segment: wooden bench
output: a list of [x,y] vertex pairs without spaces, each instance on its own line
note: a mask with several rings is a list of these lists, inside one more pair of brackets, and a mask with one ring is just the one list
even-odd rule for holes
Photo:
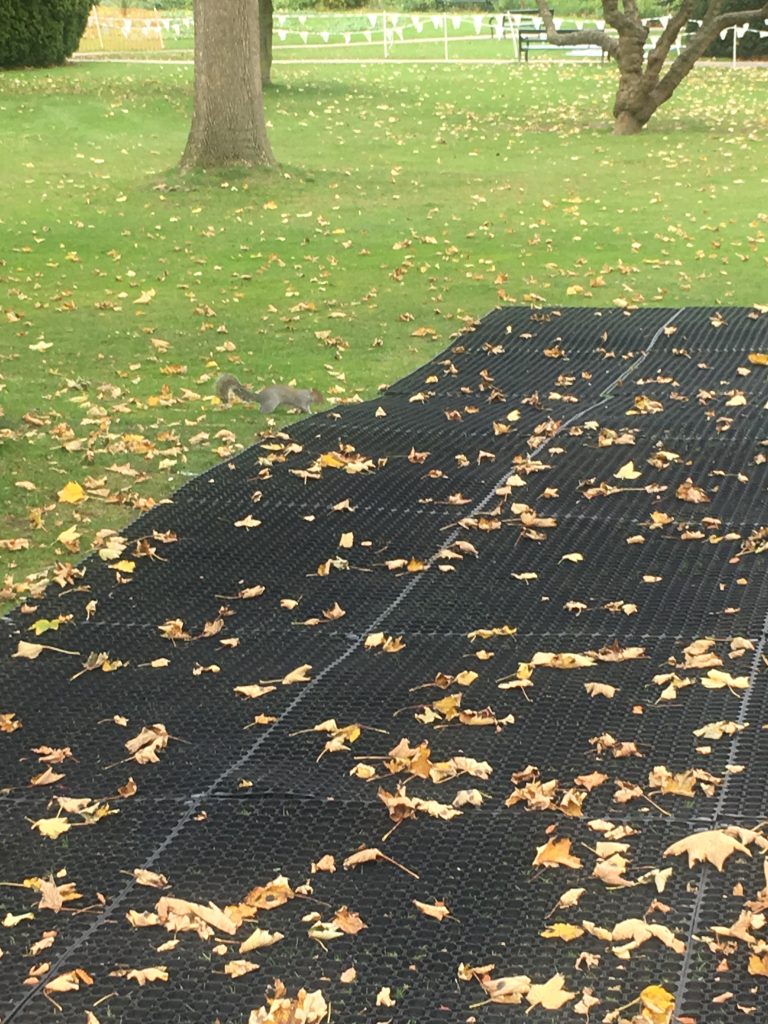
[[[567,44],[560,45],[552,43],[548,40],[546,28],[542,27],[538,28],[521,25],[518,30],[518,60],[524,60],[528,63],[530,50],[563,50],[569,52],[582,52],[586,54],[600,54],[602,61],[606,59],[606,52],[600,47],[593,44],[575,43],[571,46]],[[566,36],[573,33],[579,33],[578,29],[561,29],[558,34]]]

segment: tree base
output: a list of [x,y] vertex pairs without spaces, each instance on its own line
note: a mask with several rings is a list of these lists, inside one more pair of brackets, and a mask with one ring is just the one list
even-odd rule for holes
[[613,134],[623,136],[641,133],[646,121],[641,121],[637,116],[628,111],[621,111],[615,118],[613,130]]

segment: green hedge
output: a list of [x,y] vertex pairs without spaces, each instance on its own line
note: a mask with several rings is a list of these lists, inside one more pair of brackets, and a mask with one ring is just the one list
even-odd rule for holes
[[[758,31],[750,31],[737,41],[737,54],[740,59],[768,57],[768,37],[761,38]],[[733,48],[733,34],[729,29],[724,40],[718,38],[712,43],[707,51],[705,56],[718,57],[731,57]],[[744,0],[725,0],[721,13],[756,8],[758,4],[745,3]],[[693,19],[702,19],[709,5],[709,0],[699,0],[691,15]],[[756,29],[766,29],[766,25],[762,23],[752,26]]]
[[60,64],[76,50],[86,25],[89,12],[94,0],[0,0],[0,67],[45,66]]

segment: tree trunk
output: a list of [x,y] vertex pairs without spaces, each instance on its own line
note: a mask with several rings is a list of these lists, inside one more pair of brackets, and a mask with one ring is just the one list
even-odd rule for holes
[[273,29],[273,0],[258,0],[260,24],[260,62],[262,87],[271,84]]
[[644,72],[644,48],[647,30],[630,32],[623,26],[625,34],[619,37],[618,53],[616,57],[619,68],[619,81],[613,109],[614,119],[614,134],[625,135],[638,133],[650,118],[655,108],[650,93],[655,83],[650,82]]
[[690,37],[669,66],[665,63],[673,46],[691,18],[695,0],[671,0],[662,32],[645,55],[649,31],[641,16],[637,0],[602,0],[605,22],[616,34],[600,29],[558,32],[549,0],[535,0],[550,42],[562,46],[585,44],[601,47],[605,53],[616,61],[619,72],[619,83],[613,108],[615,136],[639,133],[660,106],[667,101],[720,33],[728,28],[745,23],[760,25],[764,18],[768,21],[768,0],[762,0],[762,7],[722,13],[724,0],[707,0],[706,9],[697,31]]
[[195,56],[194,110],[190,132],[181,162],[183,169],[222,167],[236,164],[270,166],[275,162],[267,135],[264,112],[259,55],[259,4],[250,0],[194,0]]
[[629,110],[623,110],[615,116],[614,123],[613,134],[618,135],[630,135],[639,133],[642,129],[645,123]]

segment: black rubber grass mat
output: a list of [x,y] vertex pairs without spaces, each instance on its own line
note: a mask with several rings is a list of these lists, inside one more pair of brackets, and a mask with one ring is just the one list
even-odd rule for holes
[[476,546],[480,554],[452,566],[452,587],[439,570],[424,573],[418,588],[394,609],[388,623],[394,632],[465,632],[483,625],[508,622],[522,631],[558,636],[562,631],[577,634],[632,632],[645,635],[728,634],[759,635],[768,607],[768,590],[754,558],[737,559],[740,540],[722,540],[723,532],[694,525],[685,532],[698,538],[687,540],[679,532],[655,531],[631,520],[602,520],[596,515],[587,519],[563,520],[547,540],[533,541],[521,535],[518,523],[487,534],[471,530],[462,533],[463,540]]
[[[282,716],[311,678],[327,670],[348,648],[348,641],[340,635],[313,635],[307,629],[288,647],[284,632],[260,633],[257,638],[240,637],[236,646],[228,647],[215,637],[190,642],[166,640],[158,630],[140,626],[118,628],[80,627],[72,638],[80,647],[79,657],[44,651],[33,665],[20,660],[11,661],[3,682],[3,706],[13,707],[22,727],[3,737],[5,754],[0,772],[0,786],[10,798],[35,798],[41,811],[53,796],[63,794],[108,798],[134,776],[143,796],[184,795],[205,790],[231,765],[251,749],[260,732]],[[160,720],[169,735],[162,764],[135,762],[125,744]],[[46,768],[44,748],[69,749],[70,753],[55,771],[63,778],[38,789],[30,782]],[[106,653],[111,670],[82,671],[88,655]],[[44,701],[34,680],[42,673],[47,681]],[[258,714],[269,714],[267,723],[253,725]],[[298,681],[282,683],[293,673]]]
[[[385,845],[391,860],[344,869],[343,862],[360,848],[380,845],[380,821],[373,810],[341,804],[262,799],[258,801],[207,801],[153,860],[151,870],[168,880],[168,891],[131,883],[131,872],[138,866],[130,839],[131,828],[161,831],[176,806],[135,804],[97,827],[105,856],[93,859],[86,844],[68,854],[68,877],[91,903],[99,891],[105,900],[101,921],[91,912],[92,932],[67,930],[70,953],[56,966],[59,972],[81,968],[94,982],[58,997],[65,1014],[32,1000],[14,1016],[18,1021],[81,1020],[86,1010],[110,1007],[107,1019],[246,1020],[250,1010],[262,1004],[271,979],[279,977],[290,990],[321,988],[341,1020],[439,1021],[465,1019],[485,996],[478,983],[458,980],[459,965],[496,964],[495,976],[526,974],[541,983],[562,972],[569,990],[578,992],[599,982],[605,1011],[660,977],[673,980],[679,972],[682,955],[654,937],[624,962],[609,950],[623,943],[586,935],[579,947],[593,956],[592,965],[574,969],[575,954],[559,938],[541,936],[549,928],[598,918],[605,927],[631,918],[663,923],[682,942],[694,900],[684,872],[670,879],[664,899],[675,904],[674,917],[647,910],[657,889],[649,882],[614,892],[589,877],[600,859],[593,850],[604,838],[581,823],[566,822],[557,826],[556,837],[569,842],[577,866],[544,869],[534,864],[538,849],[548,843],[547,817],[531,818],[514,809],[506,817],[480,812],[465,817],[462,844],[455,844],[451,823],[425,820],[406,823]],[[243,923],[230,933],[201,938],[196,932],[167,930],[160,924],[132,925],[125,915],[153,915],[164,894],[220,908],[237,907],[255,887],[283,877],[293,896]],[[677,823],[654,823],[635,833],[629,828],[621,846],[633,879],[669,865],[662,853],[686,833]],[[56,923],[51,911],[37,910],[34,893],[14,892],[9,904],[17,914],[36,914],[14,929],[14,946],[28,947],[44,925]],[[343,908],[365,927],[321,942],[308,935],[314,921],[332,922]],[[283,939],[249,954],[238,949],[257,927]],[[163,968],[168,981],[144,983],[111,972]],[[578,910],[555,910],[566,886],[585,888]],[[443,904],[451,915],[441,922],[422,913],[413,903]],[[237,961],[259,964],[259,969],[239,978],[225,974],[225,965]],[[484,1020],[508,1020],[508,1007],[484,1007]],[[4,996],[23,993],[18,963]],[[383,1018],[375,1000],[386,987],[393,1002]],[[323,858],[333,857],[335,872],[311,870]],[[531,1020],[551,1020],[550,1012],[532,1011]],[[54,962],[62,950],[54,944],[46,955]],[[354,981],[340,979],[353,966]],[[172,948],[157,951],[169,939]]]
[[[49,703],[41,710],[19,681],[7,691],[24,727],[8,736],[2,783],[8,799],[22,801],[39,818],[56,796],[88,796],[121,806],[120,790],[133,778],[140,797],[183,796],[206,791],[248,799],[287,793],[324,800],[338,798],[380,806],[379,784],[391,790],[404,781],[417,796],[450,804],[461,789],[478,784],[496,808],[513,792],[512,776],[534,763],[541,778],[557,782],[558,803],[569,789],[578,789],[584,814],[616,813],[646,819],[652,806],[642,793],[660,791],[667,781],[652,774],[661,763],[674,774],[700,768],[716,778],[655,799],[665,815],[711,819],[725,782],[750,796],[739,814],[763,808],[765,793],[751,768],[744,779],[727,775],[732,753],[728,733],[714,742],[698,738],[695,730],[738,718],[744,702],[744,679],[751,671],[750,652],[732,659],[728,642],[711,646],[736,683],[711,687],[685,668],[684,642],[635,636],[623,631],[621,648],[634,656],[612,662],[616,636],[563,632],[556,639],[521,634],[483,641],[462,636],[402,634],[404,649],[396,655],[359,648],[341,660],[342,639],[312,642],[312,665],[286,653],[280,634],[260,638],[255,652],[247,644],[218,656],[219,672],[194,673],[197,662],[183,646],[170,668],[131,667],[48,686]],[[412,778],[406,762],[398,768],[390,753],[404,737],[438,764],[466,756],[488,769],[450,774],[437,786],[429,779]],[[160,718],[170,737],[160,753],[161,763],[136,763],[124,745]],[[65,747],[71,754],[55,769],[62,777],[45,786],[31,785],[46,765],[34,750]],[[554,646],[560,652],[590,657],[586,667],[566,670],[534,664]],[[304,666],[308,682],[280,685],[279,677]],[[605,777],[587,791],[577,780],[596,772]],[[641,785],[642,791],[620,805],[624,785]],[[336,730],[360,730],[341,745],[333,742]],[[743,742],[761,744],[762,733],[752,724]],[[326,685],[311,685],[312,677],[325,674]],[[754,703],[756,722],[762,720],[759,701]],[[755,686],[764,688],[764,674],[757,674]],[[124,643],[135,643],[135,635],[127,632]],[[473,713],[486,722],[474,725]]]
[[[0,892],[7,914],[0,986],[6,1021],[37,1021],[61,1003],[60,1020],[80,1020],[90,1008],[99,1019],[245,1022],[278,976],[290,989],[322,987],[337,1019],[360,1021],[508,1020],[511,1006],[492,1005],[470,966],[495,965],[478,976],[529,975],[531,985],[566,986],[565,1015],[594,992],[604,1015],[655,983],[671,991],[676,1013],[702,1024],[725,1024],[765,998],[759,927],[732,923],[742,896],[759,916],[763,834],[749,831],[765,817],[765,650],[768,597],[763,572],[767,319],[756,310],[499,310],[372,402],[329,411],[269,437],[198,478],[123,532],[126,544],[93,556],[36,605],[3,620],[2,814],[10,839]],[[254,953],[259,971],[238,965],[240,941],[221,918],[206,939],[124,914],[153,911],[161,893],[129,874],[136,868],[168,874],[170,896],[225,908],[283,872],[301,892],[257,923],[284,931],[285,939]],[[670,844],[700,832],[729,860],[725,873],[664,854]],[[341,862],[362,844],[394,859],[314,874],[310,865],[329,851]],[[37,904],[68,878],[85,891],[56,913]],[[537,850],[561,838],[562,864],[534,864]],[[558,899],[572,886],[584,887],[583,905],[561,914]],[[333,936],[346,905],[368,925]],[[451,909],[442,923],[417,910],[411,900]],[[534,995],[514,1011],[550,1021]],[[42,986],[77,969],[68,992]],[[59,627],[37,636],[32,625],[45,617]],[[628,933],[645,941],[621,950]]]

